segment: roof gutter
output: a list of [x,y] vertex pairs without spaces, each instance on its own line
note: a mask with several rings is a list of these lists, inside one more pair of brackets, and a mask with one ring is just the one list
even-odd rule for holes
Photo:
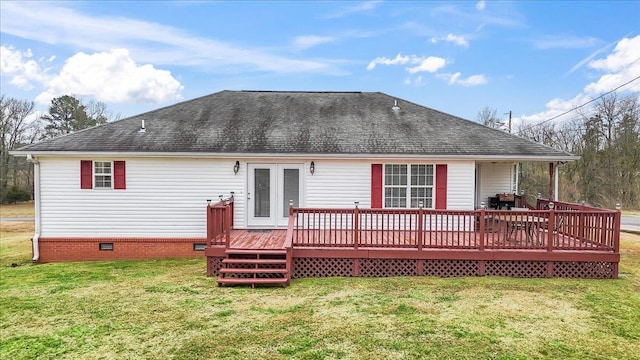
[[499,155],[465,154],[456,155],[448,154],[389,154],[351,153],[334,154],[312,153],[228,153],[202,152],[141,152],[125,151],[121,152],[113,151],[36,151],[29,152],[22,151],[11,151],[12,155],[22,156],[33,154],[41,156],[114,157],[141,157],[164,158],[168,157],[179,158],[186,158],[249,159],[323,159],[359,160],[368,159],[394,160],[405,159],[426,159],[449,160],[498,161],[542,162],[557,161],[571,161],[580,160],[579,156],[569,154],[556,156],[550,155],[537,156],[533,155]]
[[33,255],[32,262],[38,262],[40,256],[39,247],[39,240],[41,232],[41,207],[40,174],[40,162],[31,154],[27,154],[26,158],[30,163],[34,164],[34,194],[35,216],[35,233],[32,239],[32,251]]

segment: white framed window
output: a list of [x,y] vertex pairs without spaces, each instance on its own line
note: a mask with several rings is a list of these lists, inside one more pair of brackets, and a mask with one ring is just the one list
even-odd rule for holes
[[111,189],[113,182],[113,169],[112,162],[108,161],[94,161],[94,172],[93,170],[94,178],[94,189]]
[[433,208],[434,176],[435,165],[431,164],[385,164],[384,169],[384,204],[385,208],[418,208],[421,201],[424,208]]

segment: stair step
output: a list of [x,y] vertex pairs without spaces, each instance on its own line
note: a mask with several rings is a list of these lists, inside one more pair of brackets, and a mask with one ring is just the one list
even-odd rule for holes
[[286,265],[286,259],[232,259],[226,258],[221,261],[225,264],[281,264]]
[[286,250],[274,249],[236,249],[228,248],[230,249],[226,249],[225,253],[228,254],[236,254],[241,255],[239,254],[256,255],[286,255]]
[[283,268],[278,269],[260,268],[253,268],[249,269],[243,268],[222,268],[218,270],[221,274],[224,273],[228,274],[230,273],[234,273],[257,274],[262,274],[279,273],[283,273],[281,274],[287,273],[287,270]]
[[284,278],[220,278],[217,280],[218,284],[241,284],[245,285],[262,284],[287,284],[290,279]]

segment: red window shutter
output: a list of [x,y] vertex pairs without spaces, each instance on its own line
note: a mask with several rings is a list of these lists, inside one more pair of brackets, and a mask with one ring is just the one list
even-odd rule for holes
[[382,208],[383,192],[383,177],[382,164],[371,164],[371,208]]
[[80,181],[81,189],[93,189],[93,173],[92,175],[93,162],[90,160],[81,160],[80,165]]
[[436,164],[436,198],[435,209],[447,209],[447,165],[445,164]]
[[126,166],[125,161],[115,161],[113,162],[114,166],[114,189],[126,189]]

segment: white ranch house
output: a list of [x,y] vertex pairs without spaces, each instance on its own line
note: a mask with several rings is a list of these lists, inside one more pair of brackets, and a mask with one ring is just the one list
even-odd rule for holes
[[223,91],[19,149],[12,154],[29,158],[35,165],[36,233],[33,240],[34,261],[44,262],[53,261],[202,256],[201,250],[212,246],[208,237],[206,206],[233,196],[232,229],[286,230],[290,219],[290,201],[294,208],[334,208],[391,209],[422,208],[426,210],[474,211],[499,193],[517,193],[517,164],[523,162],[548,162],[552,174],[555,164],[576,159],[573,155],[466,120],[378,92]]

